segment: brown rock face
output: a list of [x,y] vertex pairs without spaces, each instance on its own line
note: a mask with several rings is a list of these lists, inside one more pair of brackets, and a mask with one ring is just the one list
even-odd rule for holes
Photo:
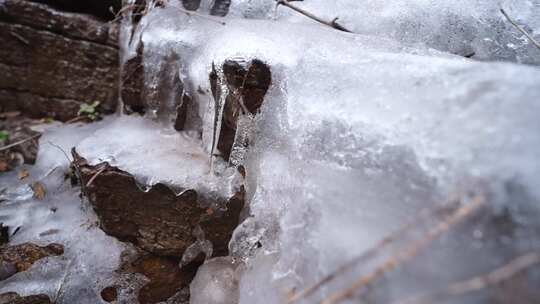
[[[237,127],[239,113],[243,110],[239,103],[242,102],[246,109],[254,116],[258,113],[271,82],[271,73],[270,69],[266,64],[259,60],[253,60],[245,67],[237,62],[232,60],[227,60],[223,65],[223,75],[229,91],[225,103],[220,135],[217,148],[218,147],[224,158],[228,161],[234,141]],[[214,69],[210,75],[211,88],[214,99],[218,101],[222,93],[217,84],[219,77]]]
[[81,103],[99,101],[102,112],[112,112],[115,108],[117,97],[118,58],[117,39],[117,29],[115,25],[109,24],[87,15],[59,12],[46,5],[22,0],[5,0],[0,10],[0,74],[0,111],[19,110],[33,117],[51,117],[62,120],[67,120],[76,116]]
[[201,227],[205,234],[206,239],[213,243],[213,256],[228,255],[227,247],[233,231],[239,223],[239,216],[244,204],[244,192],[239,193],[226,201],[227,209],[214,211],[200,206],[198,193],[194,190],[188,190],[177,196],[171,189],[164,185],[158,184],[146,191],[141,190],[132,176],[128,173],[113,167],[109,167],[105,164],[94,166],[87,165],[85,161],[75,153],[76,162],[81,171],[83,183],[93,180],[84,190],[100,220],[102,229],[107,233],[121,240],[130,242],[147,251],[160,256],[181,257],[187,248],[197,241],[193,231],[197,227]]
[[0,304],[52,304],[52,303],[47,295],[39,294],[41,295],[34,295],[23,297],[22,297],[15,293],[11,292],[8,293],[0,294]]
[[189,303],[189,285],[195,275],[198,268],[202,261],[195,261],[181,268],[178,266],[180,259],[172,257],[162,257],[149,254],[144,254],[124,267],[123,271],[142,274],[150,281],[138,291],[138,299],[140,304],[147,304],[160,303],[166,301],[173,303]]
[[18,272],[26,271],[37,261],[45,257],[62,255],[64,250],[62,245],[58,244],[52,244],[42,247],[29,243],[24,243],[24,244],[0,248],[0,280],[5,279]]

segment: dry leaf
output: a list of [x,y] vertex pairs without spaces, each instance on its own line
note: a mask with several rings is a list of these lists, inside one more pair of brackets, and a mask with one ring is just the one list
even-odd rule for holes
[[31,187],[34,193],[34,198],[35,198],[39,200],[45,199],[44,198],[46,194],[46,191],[44,187],[41,183],[37,182],[36,182],[32,184]]
[[25,169],[24,169],[20,171],[18,175],[18,177],[21,181],[22,180],[26,178],[30,175],[28,171]]

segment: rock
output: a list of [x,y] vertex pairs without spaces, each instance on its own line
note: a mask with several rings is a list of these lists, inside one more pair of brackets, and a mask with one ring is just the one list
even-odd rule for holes
[[18,110],[32,117],[52,117],[64,121],[77,116],[80,104],[100,101],[100,111],[105,113],[115,111],[117,98],[118,68],[117,25],[106,23],[92,16],[60,12],[46,5],[22,0],[5,0],[0,7],[0,41],[3,46],[0,50],[0,111],[11,111]]
[[32,126],[43,122],[40,121],[32,120],[15,114],[14,117],[0,117],[0,129],[8,133],[8,139],[3,145],[7,145],[19,142],[20,143],[6,150],[0,151],[0,161],[6,164],[6,170],[0,170],[0,172],[10,170],[21,163],[34,164],[37,156],[38,148],[38,140],[40,136],[40,133],[31,129]]
[[90,14],[105,20],[111,20],[115,17],[113,12],[118,12],[122,5],[122,0],[97,0],[89,1],[67,0],[33,0],[34,2],[38,2],[48,4],[60,10],[65,11],[81,13]]
[[179,266],[179,258],[171,257],[163,257],[141,252],[138,258],[123,265],[121,272],[135,274],[142,274],[149,280],[138,292],[138,300],[140,304],[169,303],[189,303],[189,285],[195,275],[198,268],[202,260],[195,261],[181,268]]
[[52,303],[47,295],[42,294],[38,295],[34,295],[22,297],[18,295],[19,294],[13,292],[9,292],[9,293],[0,294],[0,304],[52,304]]
[[104,288],[101,292],[101,296],[103,300],[110,303],[110,302],[115,302],[118,296],[117,287],[115,286],[111,286]]
[[102,163],[95,166],[88,165],[82,157],[74,153],[75,165],[80,169],[83,184],[88,184],[92,180],[90,184],[84,187],[84,191],[100,220],[101,228],[108,234],[116,237],[120,240],[130,242],[143,249],[156,255],[181,258],[188,247],[197,241],[194,232],[197,226],[203,229],[205,239],[213,243],[213,256],[222,256],[228,254],[228,243],[234,230],[240,221],[240,213],[244,205],[244,190],[232,197],[224,200],[221,204],[226,204],[227,210],[220,212],[211,212],[200,205],[201,194],[194,190],[188,190],[179,195],[175,194],[170,188],[162,184],[158,184],[145,191],[141,190],[134,178],[128,173]]
[[0,223],[0,246],[4,246],[3,245],[8,243],[9,241],[9,228],[8,226],[4,226],[3,223]]
[[[271,82],[271,73],[270,69],[266,64],[256,59],[245,65],[233,60],[227,60],[223,65],[224,80],[227,85],[229,92],[226,98],[219,141],[217,146],[225,160],[229,160],[235,137],[238,123],[239,114],[242,110],[237,99],[241,99],[247,110],[254,116],[258,113]],[[219,76],[214,69],[209,76],[214,100],[219,100],[222,93],[217,85]]]
[[[25,243],[23,244],[0,248],[0,258],[1,268],[0,273],[2,273],[2,280],[18,272],[26,271],[37,261],[45,257],[62,255],[64,250],[62,245],[53,243],[43,247],[30,243]],[[14,267],[15,271],[12,271]]]

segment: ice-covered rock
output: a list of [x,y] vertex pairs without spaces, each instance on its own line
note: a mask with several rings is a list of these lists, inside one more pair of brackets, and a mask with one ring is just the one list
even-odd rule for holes
[[[180,75],[185,90],[199,106],[198,112],[203,122],[202,137],[206,152],[210,151],[220,117],[220,102],[208,94],[212,89],[211,71],[221,71],[226,61],[249,62],[256,58],[271,68],[272,81],[253,126],[252,138],[245,158],[246,186],[249,203],[249,216],[235,232],[230,247],[231,254],[247,264],[239,274],[239,303],[282,303],[290,292],[302,290],[374,246],[383,238],[412,220],[421,210],[443,205],[453,196],[466,207],[473,192],[489,201],[487,214],[495,218],[508,209],[512,217],[530,222],[538,211],[540,170],[535,160],[540,148],[540,137],[533,130],[538,129],[540,71],[536,68],[504,63],[482,63],[418,46],[412,47],[379,37],[345,33],[307,22],[289,24],[288,19],[268,20],[227,18],[219,20],[186,14],[175,8],[173,3],[169,7],[152,9],[146,17],[141,37],[145,49],[180,54]],[[385,300],[397,300],[393,296],[407,296],[421,290],[424,270],[434,274],[451,266],[452,271],[444,280],[430,277],[435,289],[449,282],[470,277],[472,271],[491,269],[528,250],[538,250],[533,224],[525,224],[519,229],[529,232],[512,236],[507,243],[495,243],[490,251],[467,250],[465,256],[479,265],[475,269],[467,263],[458,264],[449,241],[433,252],[444,251],[447,265],[438,264],[413,272],[416,285],[405,293],[389,293]],[[344,288],[364,273],[372,271],[366,266],[310,295],[306,303],[321,300]],[[427,234],[431,240],[441,237],[440,229],[432,236],[431,228],[438,226],[434,218],[413,230],[412,244],[420,242],[422,249],[432,248],[417,239]],[[458,208],[456,225],[468,233],[475,233]],[[386,285],[379,283],[380,288],[395,290],[404,285],[403,277]],[[411,250],[407,242],[397,242],[393,250]],[[457,237],[459,246],[475,246]],[[477,226],[478,231],[488,231],[491,225]],[[376,292],[373,300],[384,301]],[[477,253],[486,258],[472,259]],[[414,264],[412,255],[406,262]],[[377,270],[377,260],[371,264]],[[524,214],[516,210],[530,210]]]
[[[40,148],[35,166],[26,166],[29,176],[21,180],[17,176],[18,172],[7,173],[0,175],[0,181],[3,191],[0,197],[2,201],[0,208],[0,221],[9,227],[10,245],[32,243],[41,246],[57,243],[64,246],[64,253],[59,256],[51,256],[38,260],[27,271],[18,273],[0,282],[0,293],[16,292],[22,296],[29,295],[44,294],[57,303],[101,303],[100,291],[111,281],[115,279],[114,272],[120,263],[120,254],[126,246],[106,235],[96,224],[96,218],[90,207],[81,202],[78,189],[71,186],[66,176],[69,170],[70,161],[66,153],[75,145],[102,125],[102,122],[90,125],[48,126],[40,140]],[[45,191],[43,197],[37,197],[29,185],[40,183]]]
[[[356,33],[392,38],[408,44],[426,45],[439,50],[482,60],[504,60],[538,65],[540,60],[538,55],[540,51],[521,33],[508,22],[500,11],[501,7],[534,37],[540,39],[540,25],[538,16],[540,15],[540,3],[536,0],[505,0],[501,1],[471,0],[448,1],[440,0],[427,1],[419,0],[370,1],[344,0],[334,1],[312,0],[291,3],[329,22],[337,17],[339,24]],[[257,0],[239,0],[232,3],[229,15],[257,19],[275,19],[282,21],[317,24],[315,22],[283,6],[276,9],[274,1]]]

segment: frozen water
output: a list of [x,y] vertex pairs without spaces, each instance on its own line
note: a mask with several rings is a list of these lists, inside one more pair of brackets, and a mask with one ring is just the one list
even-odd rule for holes
[[[302,289],[373,246],[382,238],[411,220],[420,210],[443,204],[451,196],[461,197],[471,191],[489,193],[489,205],[495,215],[506,207],[530,210],[527,222],[538,212],[540,168],[535,160],[540,151],[540,136],[531,130],[540,129],[537,115],[540,111],[540,72],[537,68],[505,63],[482,63],[418,46],[404,46],[395,41],[378,37],[343,33],[308,22],[290,23],[285,18],[276,21],[226,18],[221,21],[183,14],[171,7],[152,10],[147,16],[146,27],[141,39],[145,47],[180,54],[182,82],[198,104],[203,123],[202,137],[206,151],[212,151],[214,131],[219,114],[210,95],[209,72],[229,59],[244,62],[259,58],[271,67],[272,83],[254,126],[254,138],[245,157],[246,184],[249,200],[249,215],[235,232],[230,247],[233,256],[246,264],[238,273],[240,303],[283,303],[289,291]],[[493,259],[471,259],[477,252],[468,250],[464,259],[476,260],[478,267],[457,263],[458,259],[446,245],[446,267],[453,267],[446,281],[431,277],[436,286],[471,275],[471,271],[495,267],[497,263],[481,263],[488,260],[501,262],[525,248],[537,250],[539,245],[520,246],[530,242],[534,235],[525,233],[505,245],[494,245],[480,254]],[[362,269],[356,269],[351,276],[323,289],[307,301],[320,300],[334,291],[346,287]],[[413,268],[415,273],[445,271],[442,263],[429,268]],[[222,287],[203,286],[193,283],[192,292],[203,290],[222,292]],[[394,290],[403,284],[403,278],[393,280],[383,288]],[[508,184],[520,185],[517,194],[508,190]],[[421,288],[423,280],[418,278],[411,292]],[[516,207],[516,196],[526,196]],[[479,230],[489,230],[489,224],[484,224]],[[461,241],[462,246],[471,246],[471,242]],[[521,217],[520,212],[513,212],[512,216]]]
[[[120,253],[125,249],[125,245],[108,236],[98,228],[97,219],[91,208],[81,201],[79,188],[73,188],[65,177],[69,166],[68,156],[63,153],[69,153],[71,148],[102,125],[102,122],[90,125],[46,126],[43,135],[40,139],[40,148],[35,166],[26,166],[30,176],[23,180],[18,180],[16,172],[0,175],[1,188],[7,189],[0,197],[3,201],[0,206],[0,221],[11,228],[9,234],[17,233],[10,237],[10,246],[28,242],[43,246],[53,243],[58,243],[64,245],[64,252],[62,256],[49,257],[38,261],[29,270],[16,274],[0,283],[0,293],[9,292],[16,292],[22,295],[46,294],[57,303],[86,303],[90,304],[101,303],[100,291],[115,278],[114,272],[120,261]],[[38,181],[44,186],[46,193],[44,200],[34,200],[32,190],[28,185]]]
[[[123,29],[122,62],[135,55],[142,42],[147,92],[162,90],[166,94],[148,97],[149,117],[121,117],[103,122],[100,130],[83,129],[79,139],[62,144],[67,151],[72,146],[93,165],[104,161],[133,174],[144,185],[163,183],[184,189],[193,188],[208,194],[228,197],[238,189],[240,176],[216,154],[225,99],[214,100],[209,74],[215,69],[222,94],[228,90],[221,69],[227,59],[243,64],[257,58],[270,67],[273,82],[256,117],[240,116],[231,163],[245,166],[245,185],[249,206],[229,245],[231,257],[207,260],[190,286],[192,303],[283,303],[291,293],[302,290],[376,245],[382,239],[412,221],[417,227],[364,264],[351,266],[350,271],[306,298],[305,303],[318,302],[344,288],[397,251],[408,248],[445,219],[443,215],[434,215],[426,221],[414,220],[421,209],[432,209],[456,197],[467,202],[471,193],[482,193],[487,201],[485,211],[455,231],[424,247],[430,248],[383,279],[367,294],[372,303],[388,303],[429,288],[434,290],[493,269],[524,252],[539,250],[540,152],[540,70],[536,67],[510,63],[480,62],[462,57],[474,53],[473,58],[539,64],[537,52],[498,12],[501,5],[538,38],[538,3],[534,1],[386,1],[307,1],[293,3],[331,21],[334,17],[357,34],[340,32],[313,22],[281,6],[276,13],[274,1],[233,1],[227,18],[208,16],[212,1],[201,1],[200,15],[186,14],[178,0],[161,7],[149,1],[146,14],[134,29],[129,18]],[[37,265],[28,273],[15,275],[2,290],[42,291],[51,294],[61,280],[58,263],[45,267]],[[180,93],[189,95],[198,106],[195,114],[203,123],[188,131],[175,132],[169,124]],[[8,205],[0,207],[10,226],[45,217],[48,209],[12,208]],[[104,263],[104,270],[96,269],[106,282],[117,251],[107,252],[107,262],[91,250],[79,259]],[[203,251],[208,257],[211,249],[202,236],[183,256],[186,263]],[[32,201],[25,185],[9,191],[10,200]],[[37,282],[47,276],[57,276],[46,284],[18,285],[21,276],[35,276]],[[57,155],[37,162],[47,164],[37,176],[42,176],[63,160]],[[75,222],[90,216],[71,205],[60,212],[71,212]],[[36,238],[37,230],[18,233],[20,240]],[[462,303],[490,303],[488,291],[475,300]],[[181,81],[182,92],[171,92],[169,81]],[[110,242],[108,238],[91,229],[99,244]],[[64,194],[75,199],[72,189]]]
[[234,304],[238,303],[238,296],[236,276],[235,272],[237,265],[229,258],[215,258],[207,262],[200,267],[190,287],[190,301],[196,303],[219,304]]
[[190,189],[194,189],[208,197],[225,198],[231,197],[237,191],[238,178],[235,168],[228,168],[225,162],[216,158],[214,171],[211,170],[209,154],[203,150],[201,143],[194,132],[177,132],[173,129],[164,127],[160,124],[151,120],[133,116],[123,116],[116,119],[87,138],[76,147],[77,152],[93,165],[105,162],[131,174],[143,185],[150,186],[160,183],[176,188],[180,192]]
[[[434,0],[429,1],[419,0],[394,0],[390,1],[350,0],[327,1],[323,0],[309,0],[311,1],[293,2],[293,4],[329,21],[337,17],[339,24],[356,33],[367,34],[396,39],[405,43],[422,44],[443,51],[465,56],[474,54],[474,58],[484,60],[501,60],[540,65],[539,50],[521,33],[516,30],[501,14],[500,9],[504,8],[512,18],[522,25],[538,40],[540,36],[540,2],[536,0],[504,0],[500,1],[482,0],[460,0],[456,1]],[[276,10],[273,1],[257,0],[239,0],[232,3],[230,15],[247,18],[266,19],[276,19],[280,21],[311,23],[315,25],[315,22],[285,7],[280,7]]]

